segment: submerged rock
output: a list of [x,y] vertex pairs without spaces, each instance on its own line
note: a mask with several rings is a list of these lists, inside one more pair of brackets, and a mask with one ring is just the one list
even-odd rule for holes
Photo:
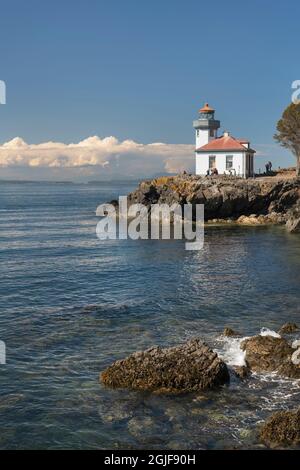
[[122,360],[116,361],[101,374],[100,378],[105,385],[116,388],[129,388],[139,390],[146,390],[158,393],[178,393],[193,392],[201,390],[213,388],[229,382],[229,373],[226,364],[204,343],[197,339],[193,339],[182,345],[163,349],[159,347],[154,347],[142,352],[137,352]]
[[277,372],[281,375],[292,378],[300,378],[300,365],[295,365],[292,361],[292,357],[294,350],[284,338],[269,336],[263,336],[259,335],[246,339],[241,343],[241,347],[246,353],[246,361],[251,370],[258,372]]
[[260,431],[260,437],[266,444],[270,446],[287,445],[296,445],[300,443],[300,408],[296,411],[279,411],[274,414],[265,422]]
[[127,426],[129,431],[131,435],[140,440],[142,440],[153,437],[158,438],[163,435],[169,435],[171,428],[170,423],[166,420],[161,419],[153,416],[143,416],[141,417],[134,417],[128,421]]
[[98,407],[98,413],[102,421],[106,423],[112,423],[121,421],[126,420],[132,417],[136,408],[136,404],[131,400],[120,400],[116,399],[108,402],[104,400]]
[[287,323],[283,325],[278,332],[280,334],[288,334],[296,332],[300,328],[294,323]]
[[249,367],[247,366],[233,366],[232,368],[235,375],[239,378],[243,380],[247,378],[250,375],[251,371]]

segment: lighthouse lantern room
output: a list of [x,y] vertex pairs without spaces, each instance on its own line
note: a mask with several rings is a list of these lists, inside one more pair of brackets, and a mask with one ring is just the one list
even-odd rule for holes
[[193,126],[196,131],[196,148],[201,147],[217,137],[217,132],[220,127],[220,121],[214,119],[215,110],[206,103],[204,107],[199,110],[199,118],[193,122]]

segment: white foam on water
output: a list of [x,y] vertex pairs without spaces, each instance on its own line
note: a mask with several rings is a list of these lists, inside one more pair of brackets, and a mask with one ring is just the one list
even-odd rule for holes
[[221,352],[219,352],[219,356],[224,360],[224,362],[230,366],[245,366],[246,364],[245,357],[246,353],[241,348],[241,342],[246,339],[246,337],[242,338],[231,338],[223,337],[222,339],[223,347]]
[[[244,390],[248,389],[249,393],[253,392],[257,399],[256,405],[258,410],[271,411],[282,409],[287,409],[295,406],[295,403],[299,402],[300,394],[300,379],[293,379],[281,376],[274,372],[262,373],[252,372],[250,380],[243,384]],[[241,338],[224,337],[223,335],[217,338],[218,346],[216,350],[220,358],[226,362],[229,367],[240,366],[246,365],[245,352],[241,348],[241,344],[245,339],[249,339],[249,336]],[[267,328],[262,328],[260,335],[266,336],[281,337],[276,332]]]
[[269,329],[270,328],[263,327],[260,332],[260,336],[271,336],[277,338],[281,338],[281,337],[278,333],[274,331]]
[[294,341],[293,340],[292,347],[293,349],[297,349],[300,348],[300,341],[299,339]]
[[[225,337],[223,336],[217,339],[222,343],[222,351],[217,351],[220,357],[230,366],[245,366],[246,362],[245,358],[246,354],[241,348],[241,344],[244,340],[250,338],[248,337],[237,338]],[[266,327],[262,327],[260,333],[261,336],[271,336],[277,338],[282,338],[277,332]]]

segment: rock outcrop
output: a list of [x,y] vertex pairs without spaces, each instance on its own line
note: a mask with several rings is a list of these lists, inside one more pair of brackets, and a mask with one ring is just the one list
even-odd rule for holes
[[225,327],[223,332],[223,336],[229,337],[233,337],[240,336],[240,334],[231,328],[229,327]]
[[226,364],[204,343],[196,338],[182,345],[163,349],[159,347],[154,347],[145,351],[137,352],[122,360],[116,361],[101,374],[100,379],[106,385],[115,388],[128,388],[159,393],[178,393],[195,392],[200,390],[209,389],[223,385],[229,381],[229,373]]
[[251,370],[250,370],[249,366],[233,366],[232,369],[234,373],[236,376],[237,377],[242,380],[246,379],[251,374]]
[[280,335],[283,334],[290,334],[295,332],[299,330],[299,327],[294,323],[290,323],[288,322],[281,327],[278,332]]
[[243,215],[238,218],[236,222],[241,225],[246,225],[250,226],[261,225],[282,224],[286,223],[286,215],[281,213],[271,212],[270,214],[262,215],[251,214],[250,216]]
[[291,233],[300,233],[300,218],[292,218],[288,220],[286,224],[287,226],[288,231]]
[[181,204],[188,203],[205,205],[205,216],[206,220],[231,218],[236,220],[241,216],[246,216],[250,219],[240,219],[239,223],[247,223],[254,225],[276,223],[284,223],[290,218],[295,218],[297,214],[297,208],[300,203],[300,179],[259,178],[246,180],[232,177],[204,177],[189,175],[179,175],[172,177],[163,177],[140,183],[139,187],[128,196],[128,204],[141,203],[149,207],[155,203],[164,203],[168,204],[177,203]]
[[287,230],[291,233],[300,233],[300,198],[294,206],[288,211],[287,216],[287,220],[286,224]]
[[276,372],[280,375],[292,378],[300,378],[300,365],[297,365],[292,362],[292,357],[295,351],[285,338],[269,336],[260,336],[260,335],[245,339],[241,344],[241,348],[246,352],[246,362],[252,371],[261,372]]
[[295,411],[281,411],[277,412],[267,419],[267,420],[261,428],[260,432],[260,436],[261,440],[269,446],[274,447],[279,446],[296,445],[300,444],[300,408]]

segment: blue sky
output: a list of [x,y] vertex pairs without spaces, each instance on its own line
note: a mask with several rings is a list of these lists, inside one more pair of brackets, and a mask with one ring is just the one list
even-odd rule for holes
[[[277,119],[291,99],[291,83],[300,78],[299,61],[299,38],[300,2],[293,0],[278,3],[266,0],[243,2],[232,0],[211,2],[196,0],[138,0],[76,0],[28,1],[11,0],[1,3],[0,26],[0,79],[5,80],[7,87],[7,104],[0,107],[0,142],[6,142],[18,136],[30,144],[48,141],[76,143],[91,136],[107,137],[114,136],[121,141],[131,139],[146,146],[147,159],[149,154],[147,144],[158,142],[187,145],[186,152],[194,142],[192,123],[200,106],[206,100],[215,107],[222,126],[238,137],[247,137],[264,156],[256,157],[264,163],[267,157],[282,166],[293,164],[294,158],[277,146],[272,139]],[[10,165],[0,169],[0,177],[27,175],[31,172],[21,166]],[[39,162],[33,171],[38,177]],[[155,166],[153,172],[162,170]]]

